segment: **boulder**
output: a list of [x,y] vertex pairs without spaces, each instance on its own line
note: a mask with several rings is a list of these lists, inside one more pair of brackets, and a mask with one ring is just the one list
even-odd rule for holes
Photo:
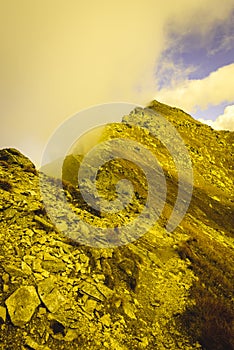
[[27,323],[30,321],[37,307],[40,303],[40,300],[38,296],[34,286],[24,286],[19,288],[5,301],[9,315],[12,322],[15,326],[23,327]]

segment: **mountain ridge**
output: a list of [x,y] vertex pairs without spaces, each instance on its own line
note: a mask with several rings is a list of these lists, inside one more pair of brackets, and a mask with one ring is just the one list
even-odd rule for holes
[[[154,101],[147,108],[125,116],[123,126],[106,129],[103,140],[124,135],[128,138],[146,143],[159,158],[164,169],[169,193],[162,217],[150,230],[133,242],[119,247],[98,248],[82,245],[79,241],[63,234],[64,227],[69,224],[66,218],[70,215],[66,208],[60,207],[61,215],[55,224],[49,217],[40,192],[39,177],[43,176],[48,195],[54,204],[59,203],[60,197],[64,193],[71,208],[84,221],[102,223],[109,219],[90,209],[82,200],[74,176],[74,169],[64,176],[62,189],[57,180],[38,172],[32,162],[15,149],[0,150],[0,191],[1,195],[0,212],[1,223],[0,236],[1,248],[0,259],[0,324],[0,349],[17,350],[27,349],[44,350],[96,349],[111,348],[118,350],[137,349],[188,349],[225,350],[234,348],[233,280],[234,276],[232,167],[233,145],[233,133],[224,131],[214,131],[180,110]],[[148,108],[163,114],[179,131],[192,159],[194,175],[194,185],[191,203],[185,216],[174,232],[169,232],[164,228],[176,199],[178,179],[173,164],[173,160],[162,145],[153,141],[153,136],[140,130],[143,125],[153,126],[154,122]],[[99,189],[104,196],[114,196],[114,185],[122,175],[117,166],[122,166],[124,174],[132,180],[136,174],[135,185],[138,192],[132,210],[139,210],[145,199],[145,187],[141,173],[129,164],[112,162],[99,173]],[[84,237],[89,234],[80,222],[79,231]],[[126,123],[134,121],[136,127],[129,128]],[[126,220],[124,214],[118,222]]]

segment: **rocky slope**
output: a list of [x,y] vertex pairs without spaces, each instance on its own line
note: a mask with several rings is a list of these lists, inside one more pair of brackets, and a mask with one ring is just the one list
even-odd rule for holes
[[[192,349],[234,349],[233,279],[234,275],[233,230],[233,164],[233,133],[214,130],[198,122],[182,111],[153,101],[147,109],[134,111],[123,119],[123,127],[107,127],[102,140],[123,136],[146,143],[159,160],[165,173],[169,195],[161,217],[154,227],[134,242],[119,247],[101,248],[88,247],[60,233],[67,224],[66,217],[70,214],[62,207],[59,223],[55,226],[47,214],[41,196],[38,173],[31,161],[14,149],[0,150],[0,218],[1,222],[0,235],[1,246],[0,261],[0,350],[37,349],[51,350],[70,349]],[[186,215],[174,232],[168,232],[165,227],[175,202],[178,179],[173,160],[163,145],[156,143],[152,135],[135,130],[131,132],[127,124],[134,120],[134,125],[153,127],[155,122],[150,111],[160,112],[173,124],[182,136],[187,147],[193,164],[194,184],[192,199]],[[116,227],[136,213],[145,202],[146,189],[144,176],[140,171],[120,161],[111,163],[99,174],[100,187],[106,197],[113,195],[109,188],[124,176],[134,181],[136,198],[127,217],[126,212],[115,218]],[[113,216],[103,216],[89,208],[82,200],[75,181],[74,172],[68,171],[70,162],[67,158],[68,166],[64,170],[64,189],[59,188],[57,180],[44,176],[47,191],[52,203],[58,203],[63,191],[71,208],[89,222],[96,222],[108,226],[113,220]],[[70,158],[74,169],[78,170],[81,157]],[[83,226],[78,227],[82,235],[88,234]]]

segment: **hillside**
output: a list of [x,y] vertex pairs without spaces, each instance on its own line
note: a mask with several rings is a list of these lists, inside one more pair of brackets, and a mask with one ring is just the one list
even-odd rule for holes
[[[0,235],[1,246],[0,263],[0,349],[9,350],[33,349],[38,350],[108,349],[121,350],[144,349],[229,350],[234,349],[234,339],[233,282],[234,278],[233,207],[233,156],[234,132],[215,131],[178,109],[153,101],[147,108],[134,110],[127,116],[123,116],[123,124],[107,125],[102,134],[101,142],[122,138],[146,145],[162,167],[167,189],[166,202],[158,221],[141,236],[141,227],[148,227],[146,218],[123,238],[120,233],[121,226],[131,223],[146,205],[148,189],[147,178],[141,168],[147,169],[151,179],[158,171],[152,173],[153,165],[139,153],[135,153],[138,165],[122,157],[127,155],[118,148],[115,153],[118,157],[103,165],[97,175],[97,186],[100,194],[109,201],[116,199],[116,182],[126,178],[132,182],[134,195],[131,203],[117,214],[93,208],[85,202],[77,185],[77,173],[84,156],[71,154],[65,159],[63,167],[63,189],[59,180],[37,171],[31,161],[15,149],[0,149],[0,218],[1,222]],[[186,177],[186,170],[189,166],[173,142],[172,136],[156,118],[158,113],[172,124],[180,134],[191,158],[193,177]],[[188,210],[174,231],[167,230],[179,192],[186,203],[191,184],[194,188]],[[154,213],[164,198],[163,183],[160,173],[153,184],[157,189],[153,196],[152,203],[157,203],[156,209],[149,207],[148,218],[154,217]],[[109,236],[101,237],[86,228],[90,226],[115,229]],[[50,212],[45,204],[48,199],[55,219],[49,217]],[[97,165],[104,153],[93,157]],[[122,198],[127,197],[128,187],[123,187]],[[164,146],[171,144],[173,154]],[[64,193],[68,204],[62,205]],[[163,143],[155,139],[155,134],[160,136]],[[177,167],[179,163],[183,172],[179,173]],[[73,213],[78,218],[72,221]],[[89,188],[90,183],[86,181],[85,186]]]

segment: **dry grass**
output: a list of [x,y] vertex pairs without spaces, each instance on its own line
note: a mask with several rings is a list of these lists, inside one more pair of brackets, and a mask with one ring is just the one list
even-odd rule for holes
[[234,256],[232,251],[221,244],[207,237],[195,235],[197,236],[182,244],[178,249],[179,255],[184,259],[189,259],[192,264],[191,267],[199,279],[193,286],[191,290],[191,298],[195,301],[195,305],[188,307],[180,319],[182,325],[190,335],[193,341],[198,340],[206,350],[234,350],[234,311],[232,302],[234,293],[233,280],[234,282]]

